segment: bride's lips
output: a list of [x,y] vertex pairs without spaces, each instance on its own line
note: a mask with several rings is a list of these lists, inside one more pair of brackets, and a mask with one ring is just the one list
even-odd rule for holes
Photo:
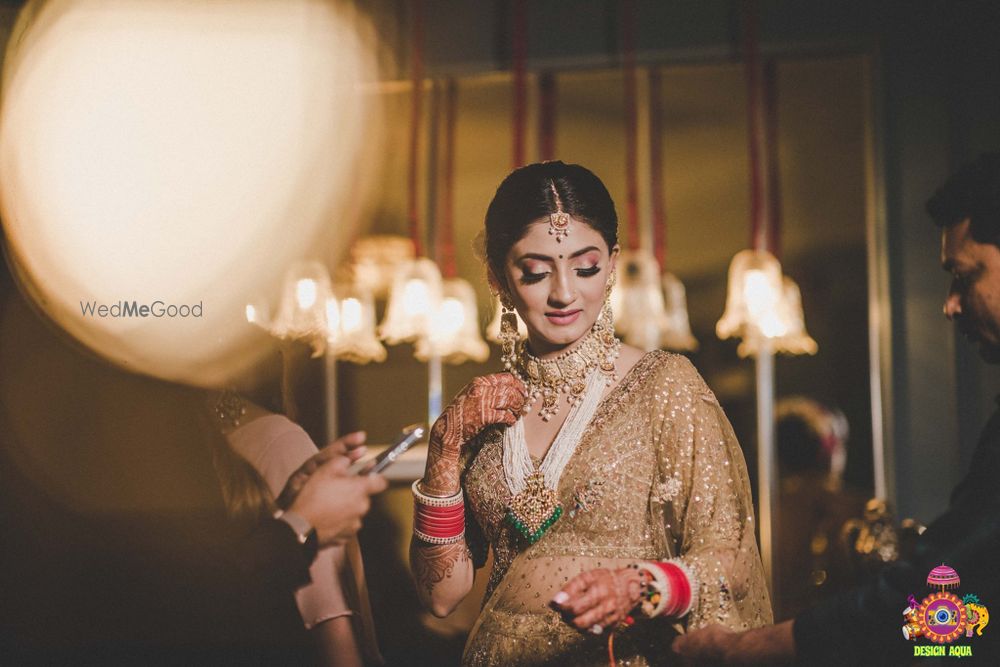
[[580,308],[575,310],[563,311],[552,311],[545,313],[546,318],[552,323],[558,325],[569,325],[576,321],[582,311]]

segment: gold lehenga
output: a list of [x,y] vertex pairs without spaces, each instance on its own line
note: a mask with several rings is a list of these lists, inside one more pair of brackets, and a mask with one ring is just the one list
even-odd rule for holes
[[468,510],[467,537],[477,568],[484,563],[488,545],[493,546],[494,560],[483,609],[469,637],[463,658],[463,665],[608,665],[607,638],[577,632],[547,605],[551,599],[572,577],[587,569],[621,567],[635,561],[680,557],[698,577],[698,602],[686,618],[643,620],[614,638],[618,665],[658,665],[671,663],[670,642],[675,632],[716,622],[738,630],[772,623],[772,614],[754,534],[752,502],[744,459],[730,425],[713,394],[685,357],[655,350],[645,355],[603,402],[564,472],[558,489],[565,513],[536,544],[529,546],[503,518],[510,499],[502,467],[500,426],[487,429],[471,444],[463,478]]

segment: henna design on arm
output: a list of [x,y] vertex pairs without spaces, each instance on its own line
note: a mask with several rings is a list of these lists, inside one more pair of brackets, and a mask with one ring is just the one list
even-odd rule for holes
[[411,543],[411,551],[410,556],[415,581],[419,590],[425,591],[428,596],[432,594],[434,587],[451,576],[457,565],[471,561],[471,553],[467,545],[463,542],[444,545],[431,545],[422,543],[415,539]]

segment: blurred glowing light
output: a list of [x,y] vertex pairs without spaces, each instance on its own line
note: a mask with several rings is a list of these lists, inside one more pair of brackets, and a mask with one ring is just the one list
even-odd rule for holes
[[414,259],[415,254],[413,241],[409,237],[389,235],[374,235],[360,238],[352,247],[351,251],[354,282],[358,287],[371,293],[374,298],[387,297],[397,268],[401,265]]
[[283,339],[303,341],[312,345],[317,355],[324,350],[329,325],[328,320],[331,302],[333,298],[329,275],[325,266],[320,262],[313,260],[302,260],[292,264],[286,272],[281,299],[275,320],[270,323],[269,330],[275,336]]
[[[219,387],[256,362],[267,346],[244,320],[261,321],[261,313],[247,310],[250,295],[270,292],[290,262],[320,249],[334,259],[346,249],[369,178],[364,150],[378,151],[380,137],[371,131],[374,96],[360,94],[360,84],[376,79],[370,28],[334,0],[257,0],[253,2],[177,0],[53,0],[28,3],[19,16],[5,57],[0,122],[0,208],[11,259],[27,291],[57,324],[108,360],[133,370],[176,381]],[[85,314],[84,304],[120,303],[200,306],[197,317],[96,317]]]
[[459,364],[469,361],[484,362],[489,356],[489,347],[483,339],[478,328],[478,312],[474,288],[465,279],[453,278],[444,281],[442,287],[442,296],[428,336],[418,341],[415,351],[416,358],[426,361],[433,355],[440,356],[444,362]]
[[694,351],[698,349],[698,341],[693,335],[691,330],[687,306],[685,286],[674,274],[665,271],[661,277],[665,308],[664,319],[661,331],[661,345],[667,349],[680,352]]
[[387,355],[385,348],[376,336],[374,299],[366,289],[355,285],[335,287],[336,297],[331,297],[328,301],[327,355],[355,363],[381,362],[385,360]]
[[782,275],[779,261],[766,251],[744,250],[735,256],[730,265],[726,309],[716,328],[719,338],[738,337],[742,339],[737,351],[741,357],[758,355],[763,339],[770,339],[773,351],[791,354],[814,354],[817,349],[815,341],[806,333],[799,289],[791,279]]
[[614,315],[615,329],[627,343],[646,351],[658,348],[661,340],[661,328],[665,320],[665,309],[659,279],[659,268],[655,259],[650,253],[643,251],[627,251],[622,253],[618,263],[618,270],[619,279],[612,292],[612,308]]
[[379,328],[379,337],[391,345],[406,342],[413,342],[431,335],[434,317],[437,313],[442,297],[442,282],[439,270],[434,262],[426,258],[420,258],[404,263],[398,267],[392,285],[385,317]]

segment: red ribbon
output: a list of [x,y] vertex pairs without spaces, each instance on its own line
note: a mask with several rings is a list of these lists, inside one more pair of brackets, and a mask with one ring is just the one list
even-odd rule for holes
[[513,5],[512,53],[513,83],[513,127],[512,150],[512,168],[516,169],[525,164],[526,101],[527,97],[526,78],[527,43],[527,14],[525,0],[514,0]]
[[411,76],[411,113],[410,126],[408,188],[408,210],[407,215],[410,235],[414,245],[415,254],[419,257],[423,255],[418,205],[418,166],[423,78],[423,7],[422,0],[411,0],[412,35],[410,72]]
[[637,160],[637,124],[635,31],[635,0],[623,0],[619,3],[624,73],[624,97],[626,121],[625,147],[626,151],[626,170],[628,246],[632,251],[639,248]]
[[453,236],[454,220],[454,167],[457,85],[453,79],[449,79],[446,84],[445,97],[445,126],[443,167],[442,182],[441,223],[438,232],[438,257],[444,278],[454,278],[457,274]]
[[654,67],[649,70],[649,115],[650,185],[650,193],[652,201],[653,240],[655,256],[661,271],[666,271],[667,237],[665,202],[663,179],[662,134],[662,117],[661,80],[659,68]]
[[770,214],[770,224],[768,228],[768,249],[780,260],[780,231],[782,223],[781,205],[780,170],[778,132],[778,98],[777,65],[773,59],[769,59],[765,65],[764,76],[766,123],[766,131],[765,140],[767,151],[768,177],[769,193],[768,210]]
[[539,78],[539,92],[540,104],[538,136],[540,160],[547,161],[555,159],[556,100],[557,95],[555,75],[551,72],[543,72]]
[[764,150],[762,95],[757,30],[757,7],[756,0],[746,0],[743,6],[745,71],[748,95],[748,102],[747,106],[751,192],[751,247],[758,250],[768,250],[768,243],[766,199],[764,179],[767,177],[761,164]]

